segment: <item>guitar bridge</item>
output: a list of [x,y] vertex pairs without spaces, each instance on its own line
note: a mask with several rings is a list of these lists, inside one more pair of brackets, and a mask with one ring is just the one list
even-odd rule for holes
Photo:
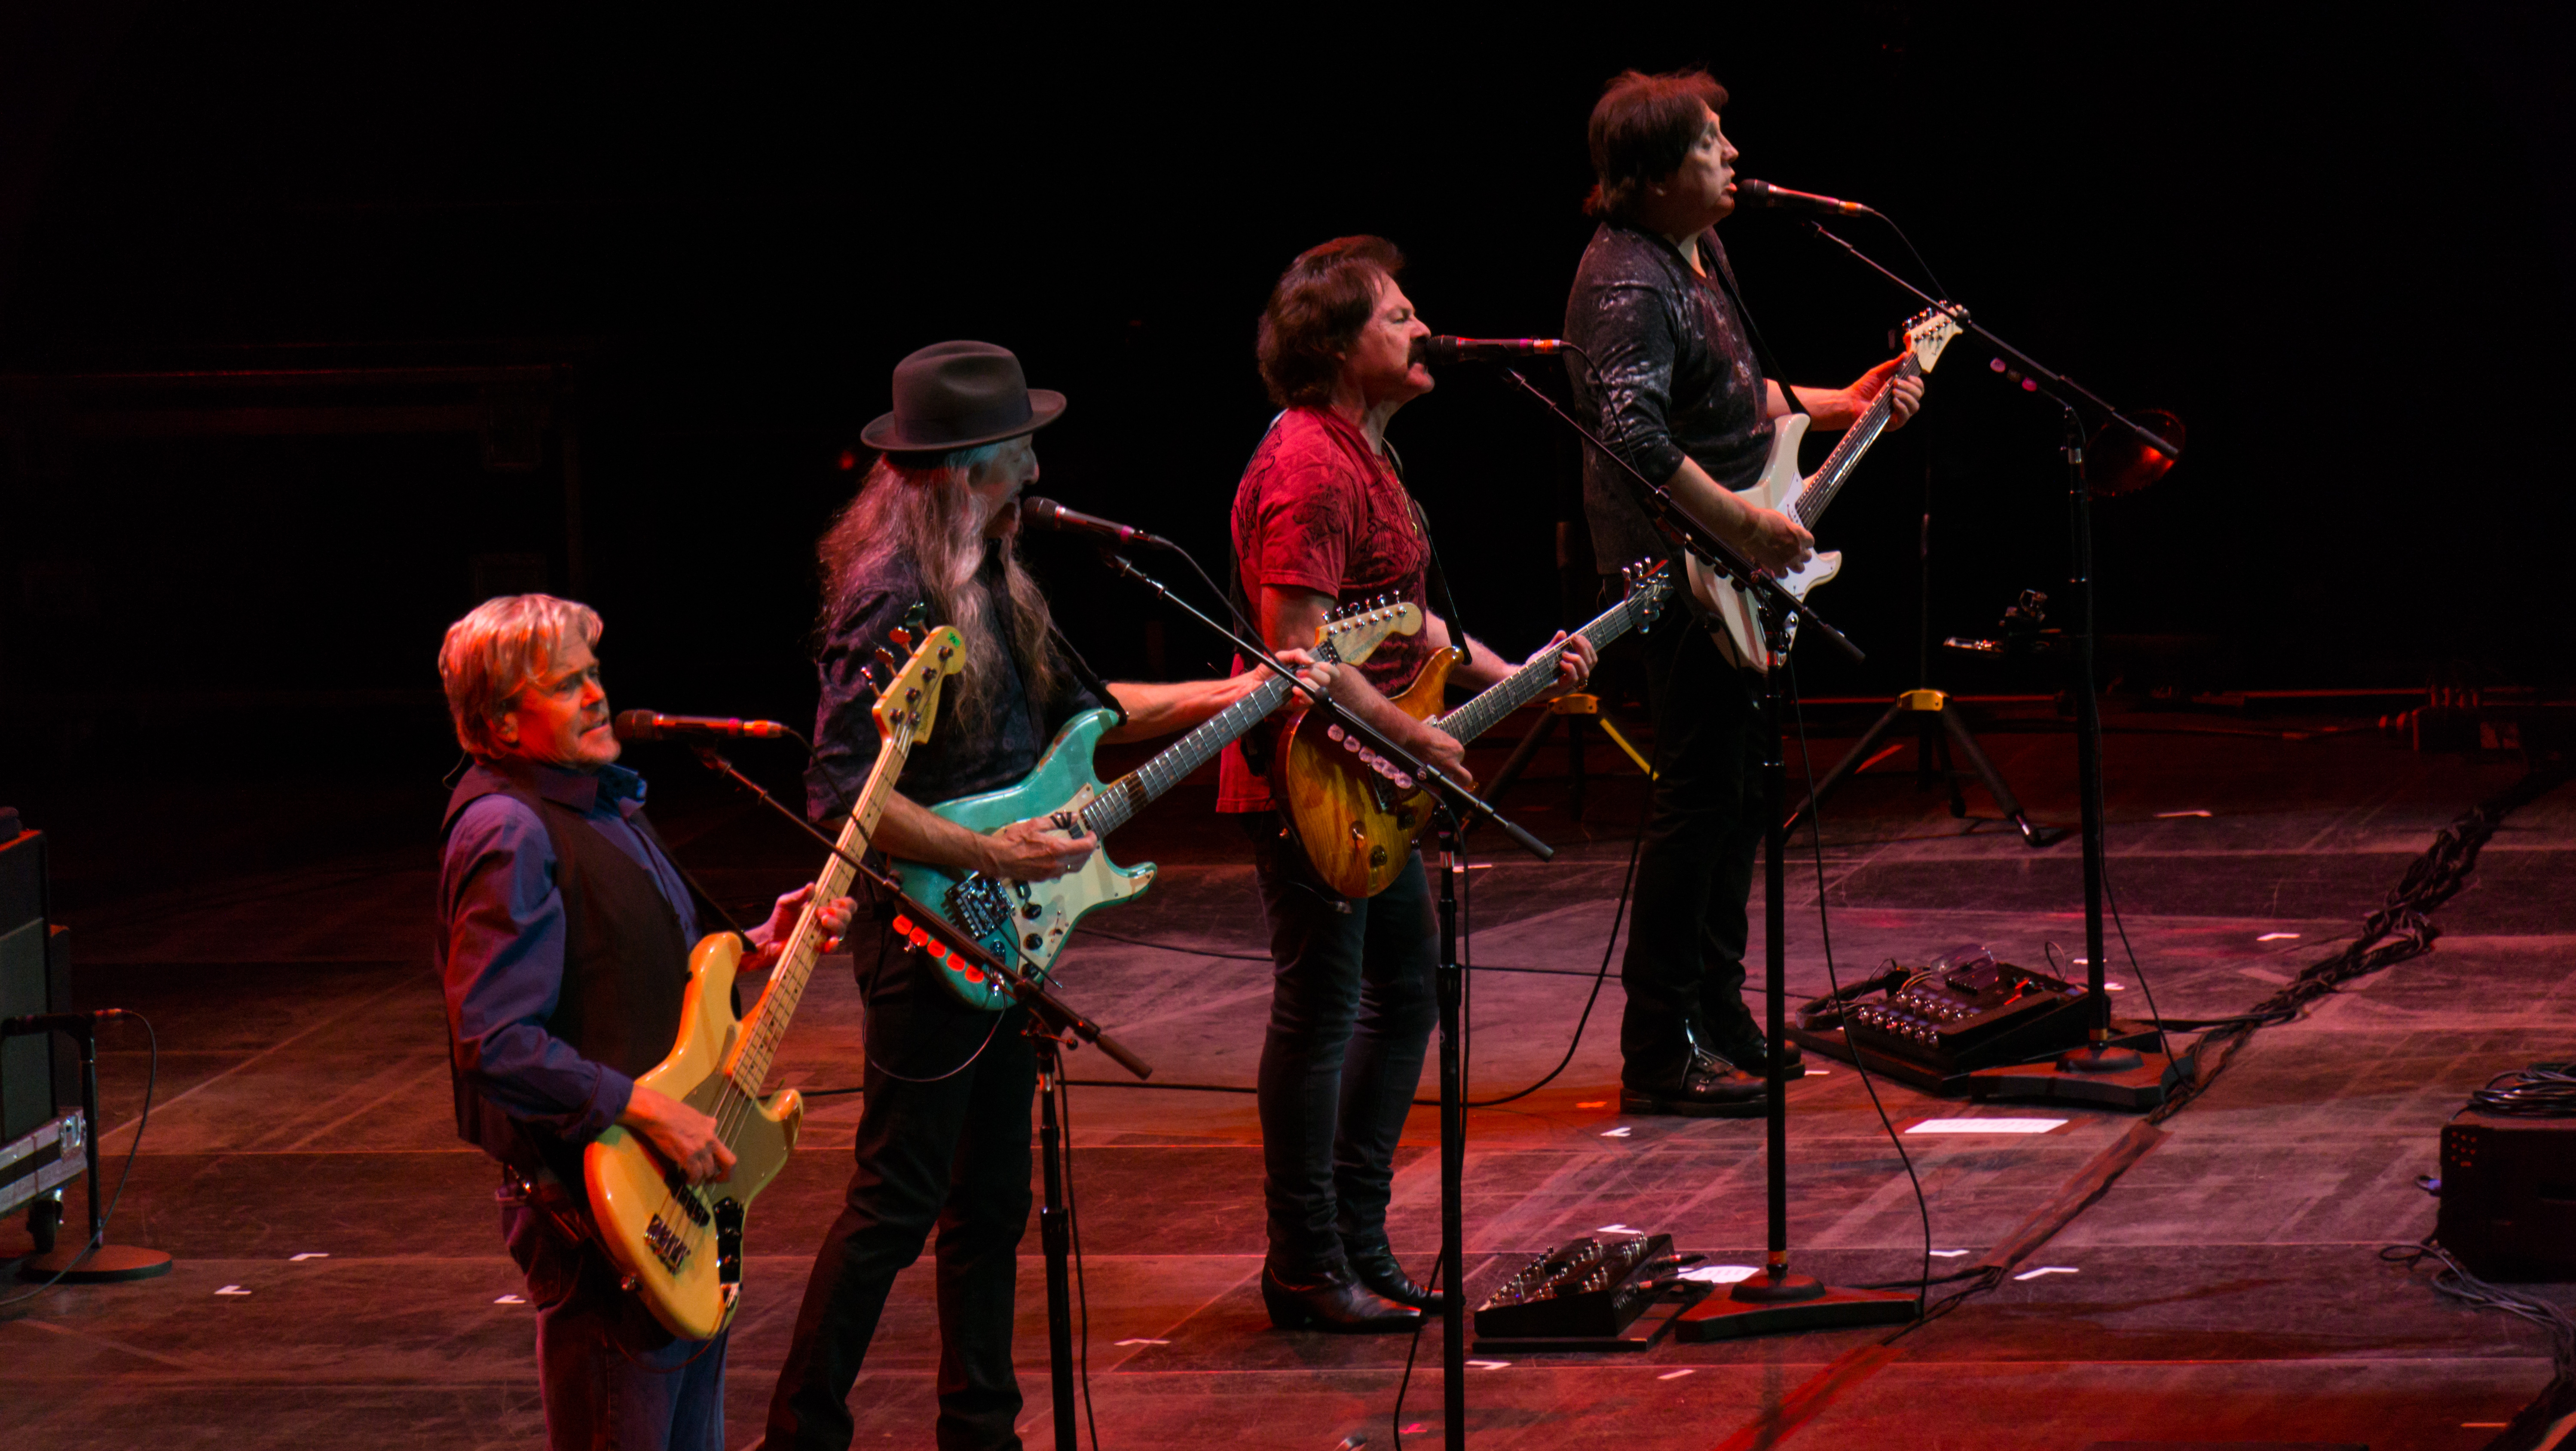
[[976,873],[959,881],[945,892],[943,903],[950,921],[992,950],[1007,956],[1013,937],[1013,910],[1002,884]]

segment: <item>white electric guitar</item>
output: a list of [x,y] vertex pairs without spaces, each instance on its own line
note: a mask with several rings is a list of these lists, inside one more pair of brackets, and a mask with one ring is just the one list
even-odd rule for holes
[[[1773,443],[1760,480],[1736,496],[1750,506],[1783,511],[1811,531],[1861,457],[1885,429],[1893,410],[1893,387],[1881,390],[1812,476],[1799,475],[1798,450],[1810,420],[1803,411],[1776,420]],[[1752,598],[1729,580],[1721,579],[1696,557],[1689,558],[1687,572],[1692,592],[1714,614],[1713,635],[1735,662],[1763,672],[1779,662],[1794,641],[1796,618],[1786,621],[1778,654],[1766,648],[1762,623]],[[1928,374],[1959,329],[1946,314],[1928,311],[1913,318],[1907,326],[1907,353],[1889,381]],[[1820,551],[1798,570],[1774,577],[1797,600],[1838,575],[1843,558],[1839,551]]]

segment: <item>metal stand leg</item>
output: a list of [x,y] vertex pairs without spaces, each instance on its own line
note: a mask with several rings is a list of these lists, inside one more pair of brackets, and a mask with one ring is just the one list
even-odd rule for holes
[[1457,958],[1457,877],[1463,869],[1454,822],[1444,806],[1440,818],[1439,958],[1438,977],[1442,1245],[1439,1272],[1443,1297],[1443,1441],[1449,1451],[1462,1451],[1466,1443],[1465,1366],[1465,1293],[1463,1283],[1463,1227],[1464,1090],[1459,1039],[1463,977]]
[[1070,1229],[1064,1198],[1063,1152],[1056,1096],[1060,1084],[1061,1062],[1057,1041],[1034,1019],[1027,1028],[1036,1051],[1040,1107],[1040,1145],[1045,1196],[1039,1214],[1045,1271],[1055,1451],[1077,1451],[1078,1418],[1074,1384],[1074,1351],[1069,1273]]

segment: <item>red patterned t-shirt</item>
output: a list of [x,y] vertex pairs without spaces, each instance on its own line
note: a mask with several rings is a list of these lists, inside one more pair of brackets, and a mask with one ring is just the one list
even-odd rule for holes
[[[1371,450],[1361,430],[1328,409],[1300,407],[1281,414],[1247,466],[1232,509],[1232,535],[1246,597],[1257,603],[1261,586],[1329,595],[1342,605],[1387,596],[1427,611],[1426,582],[1429,553],[1421,513],[1387,458]],[[1380,692],[1394,694],[1412,681],[1432,652],[1427,632],[1389,636],[1359,669]],[[1267,778],[1253,774],[1240,744],[1228,747],[1220,761],[1220,812],[1267,811],[1273,803]]]

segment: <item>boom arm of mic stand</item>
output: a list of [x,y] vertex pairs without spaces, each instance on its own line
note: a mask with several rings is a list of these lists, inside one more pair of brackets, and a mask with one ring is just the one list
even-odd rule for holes
[[1678,505],[1664,486],[1652,481],[1539,390],[1517,368],[1505,367],[1502,372],[1605,458],[1617,465],[1658,527],[1675,546],[1698,557],[1788,617],[1797,617],[1810,629],[1822,635],[1855,662],[1865,661],[1865,654],[1843,634]]
[[1972,319],[1966,307],[1930,296],[1844,239],[1810,219],[1805,224],[1813,234],[1831,242],[1970,333],[2016,360],[2023,372],[2042,381],[2078,395],[2139,440],[2177,462],[2183,456],[2180,447],[2126,417],[2119,410],[2081,384],[2041,364]]
[[1231,631],[1139,569],[1123,555],[1103,551],[1109,563],[1121,573],[1151,589],[1234,644],[1245,655],[1284,677],[1299,694],[1371,749],[1435,792],[1435,798],[1464,806],[1470,816],[1493,825],[1524,850],[1542,862],[1553,860],[1554,848],[1500,815],[1494,808],[1434,766],[1417,758],[1326,695],[1316,692],[1267,651]]
[[[961,933],[942,933],[943,942],[951,957],[960,958],[1000,980],[1016,999],[1059,1032],[1067,1032],[1093,1045],[1140,1080],[1150,1079],[1153,1068],[1102,1028],[1052,994],[1047,987],[998,959]],[[699,747],[695,750],[703,765],[742,786],[876,886],[895,907],[919,920],[939,922],[945,919],[905,893],[894,879],[840,850],[839,845],[742,773],[713,748]]]

